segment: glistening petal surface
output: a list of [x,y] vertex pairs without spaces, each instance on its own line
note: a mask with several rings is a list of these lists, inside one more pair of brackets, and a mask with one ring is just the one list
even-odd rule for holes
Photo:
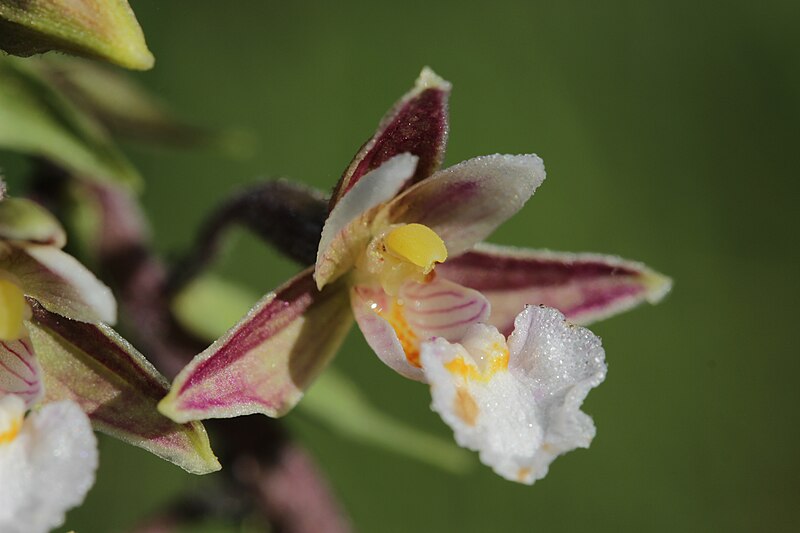
[[529,307],[517,317],[515,330],[507,343],[507,366],[503,365],[504,339],[493,327],[480,324],[472,327],[458,345],[441,339],[423,344],[421,357],[425,375],[431,385],[432,407],[453,430],[458,444],[479,452],[481,461],[509,480],[530,484],[546,475],[550,464],[557,456],[578,447],[588,447],[595,433],[593,421],[579,409],[589,390],[603,381],[606,371],[603,351],[599,339],[586,329],[568,324],[557,310],[541,307]]
[[80,504],[93,484],[98,461],[97,444],[88,419],[77,404],[68,400],[45,405],[40,411],[31,413],[25,421],[19,434],[12,442],[0,448],[0,475],[4,481],[0,485],[0,530],[4,533],[45,533],[63,524],[65,516],[65,511]]
[[448,279],[481,292],[492,303],[492,315],[489,321],[505,334],[509,334],[513,328],[515,316],[528,304],[543,305],[558,309],[572,322],[585,325],[627,310],[643,302],[658,303],[670,289],[671,280],[640,263],[606,255],[584,253],[580,254],[514,248],[480,243],[475,248],[436,267],[438,273]]
[[377,228],[399,223],[420,223],[432,229],[444,242],[451,257],[458,255],[484,239],[522,207],[546,177],[541,158],[535,155],[495,155],[473,158],[441,171],[407,190],[381,209],[373,223]]
[[210,447],[205,430],[200,423],[178,424],[158,413],[156,405],[168,390],[168,384],[146,358],[112,329],[102,324],[91,324],[70,320],[50,312],[35,303],[33,309],[34,316],[29,326],[32,341],[45,378],[45,402],[69,399],[77,402],[89,416],[96,429],[146,450],[192,473],[201,474],[219,470],[220,466]]
[[342,285],[333,284],[318,292],[312,276],[313,268],[308,268],[278,289],[262,298],[244,318],[225,335],[196,357],[177,376],[168,395],[158,406],[161,411],[176,421],[231,417],[254,413],[260,413],[275,417],[284,414],[298,402],[305,390],[338,349],[351,324],[347,292]]

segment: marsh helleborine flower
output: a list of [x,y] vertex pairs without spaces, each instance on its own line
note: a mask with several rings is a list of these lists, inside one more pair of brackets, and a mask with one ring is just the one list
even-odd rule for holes
[[[210,448],[204,428],[198,422],[180,426],[162,415],[156,409],[157,401],[167,392],[167,382],[146,359],[108,325],[116,320],[116,303],[110,290],[74,258],[61,250],[67,240],[62,227],[49,212],[30,200],[5,197],[5,186],[0,180],[0,397],[13,396],[23,402],[24,411],[44,404],[41,417],[48,405],[63,401],[73,402],[89,416],[94,428],[149,451],[194,473],[205,473],[221,468]],[[0,509],[7,501],[0,496]],[[10,477],[0,474],[5,483]]]
[[362,147],[336,187],[319,244],[316,264],[264,297],[235,327],[192,361],[178,376],[159,409],[177,421],[260,413],[278,417],[293,407],[309,384],[337,350],[354,316],[365,338],[381,360],[403,376],[431,384],[434,408],[454,430],[459,444],[479,451],[482,460],[508,479],[529,483],[544,476],[553,457],[579,446],[587,447],[595,431],[591,419],[578,409],[589,390],[605,378],[605,362],[599,339],[587,330],[565,322],[585,323],[627,309],[645,300],[658,301],[669,289],[669,280],[641,265],[611,257],[521,250],[480,244],[496,227],[520,209],[546,177],[542,160],[535,155],[495,155],[478,157],[440,171],[447,135],[447,101],[451,85],[425,68],[415,87],[386,114],[374,136]]

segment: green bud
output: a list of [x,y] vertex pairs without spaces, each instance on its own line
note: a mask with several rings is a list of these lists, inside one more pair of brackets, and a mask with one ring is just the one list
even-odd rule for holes
[[103,59],[129,69],[146,70],[153,66],[154,59],[145,42],[142,31],[131,8],[126,0],[0,0],[0,48],[11,54],[25,57],[38,53],[54,50]]

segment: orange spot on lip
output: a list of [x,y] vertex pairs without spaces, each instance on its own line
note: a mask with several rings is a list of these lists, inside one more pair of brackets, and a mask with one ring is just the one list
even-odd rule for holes
[[0,434],[0,444],[4,444],[13,441],[16,437],[20,430],[21,426],[21,420],[13,420],[10,425],[8,429]]
[[379,310],[378,314],[388,322],[392,326],[403,348],[407,361],[414,367],[421,368],[420,358],[419,341],[418,337],[408,324],[403,312],[403,306],[395,297],[389,305],[387,310]]
[[518,482],[522,482],[526,481],[531,474],[532,473],[531,469],[527,467],[523,467],[518,470],[517,477]]
[[456,395],[454,403],[454,409],[457,416],[465,423],[470,426],[475,426],[480,410],[474,398],[465,387],[458,387],[456,390]]
[[508,368],[509,356],[508,349],[498,343],[494,343],[488,348],[486,356],[488,363],[483,370],[479,369],[472,361],[465,360],[464,357],[457,357],[446,363],[445,367],[451,374],[459,376],[466,380],[482,382],[488,382],[497,372]]

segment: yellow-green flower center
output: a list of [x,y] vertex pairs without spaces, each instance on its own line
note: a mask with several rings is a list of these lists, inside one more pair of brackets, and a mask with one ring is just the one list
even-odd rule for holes
[[384,238],[384,242],[389,252],[421,268],[425,274],[431,271],[436,263],[443,263],[447,258],[447,249],[441,238],[432,230],[425,225],[415,223],[400,226],[390,231]]
[[422,283],[429,280],[436,263],[444,262],[447,257],[447,249],[441,238],[431,229],[421,224],[413,223],[390,227],[373,239],[358,263],[358,270],[364,275],[379,282],[387,294],[396,295],[401,285],[409,281]]

